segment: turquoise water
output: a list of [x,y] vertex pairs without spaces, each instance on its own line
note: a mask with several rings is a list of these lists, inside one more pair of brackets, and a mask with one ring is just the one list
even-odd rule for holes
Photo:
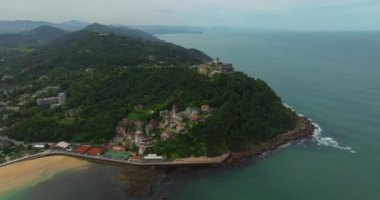
[[231,170],[221,170],[197,177],[187,182],[172,195],[173,199],[316,199],[379,199],[380,193],[380,67],[380,33],[243,33],[236,34],[165,35],[160,38],[187,47],[197,48],[214,57],[219,56],[224,61],[233,63],[237,69],[257,78],[266,80],[283,100],[299,112],[308,116],[322,128],[321,136],[314,139],[295,143],[270,155],[251,161],[244,167]]
[[[224,61],[233,63],[237,69],[253,77],[263,79],[270,85],[285,102],[299,112],[309,117],[323,129],[315,138],[296,142],[282,149],[249,161],[233,169],[214,169],[197,172],[191,172],[171,177],[160,183],[155,192],[150,198],[146,195],[137,199],[161,199],[165,195],[169,199],[188,200],[199,199],[216,200],[245,199],[286,200],[334,200],[338,199],[351,200],[378,200],[380,195],[380,43],[380,33],[236,33],[232,34],[201,34],[161,35],[160,38],[186,47],[197,48],[214,57],[219,56]],[[142,182],[136,178],[126,183],[114,178],[116,174],[123,172],[127,177],[132,172],[115,167],[98,165],[86,171],[69,173],[40,184],[28,191],[24,191],[24,195],[15,199],[39,200],[50,199],[131,199],[124,193],[133,183]]]

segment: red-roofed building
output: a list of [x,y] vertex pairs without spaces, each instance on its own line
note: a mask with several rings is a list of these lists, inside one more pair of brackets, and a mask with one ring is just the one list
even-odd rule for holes
[[91,150],[91,146],[89,145],[82,145],[78,146],[77,148],[75,148],[73,152],[81,154],[85,154],[90,148]]
[[206,112],[206,113],[210,112],[210,108],[209,105],[205,104],[201,105],[201,110],[202,112]]
[[102,155],[100,154],[104,151],[103,150],[102,148],[94,148],[96,147],[92,148],[89,150],[87,152],[88,155],[97,156]]

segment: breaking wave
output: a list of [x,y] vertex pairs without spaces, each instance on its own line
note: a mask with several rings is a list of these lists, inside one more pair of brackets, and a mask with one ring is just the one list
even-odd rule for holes
[[347,146],[343,146],[337,141],[334,138],[330,137],[323,137],[321,133],[322,131],[322,129],[318,124],[314,123],[313,124],[316,128],[314,131],[313,136],[312,136],[314,141],[320,146],[324,146],[331,147],[343,150],[348,151],[352,153],[356,153],[351,147]]
[[[347,151],[351,153],[356,153],[352,148],[352,147],[347,146],[343,146],[337,141],[334,138],[330,137],[323,137],[322,134],[322,128],[317,124],[313,122],[312,122],[313,124],[316,128],[313,133],[312,137],[313,139],[317,144],[317,145],[322,146],[330,147],[342,150]],[[295,111],[292,107],[284,103],[284,106],[292,110],[293,111]],[[303,117],[305,116],[302,114],[297,113],[298,116]]]

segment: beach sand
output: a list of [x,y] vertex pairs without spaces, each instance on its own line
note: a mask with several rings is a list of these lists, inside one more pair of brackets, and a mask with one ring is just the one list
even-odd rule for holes
[[86,161],[66,156],[50,156],[32,160],[24,161],[6,166],[0,168],[0,195],[18,187],[28,185],[32,186],[37,183],[45,180],[57,173],[72,169],[79,169],[87,166],[89,163]]

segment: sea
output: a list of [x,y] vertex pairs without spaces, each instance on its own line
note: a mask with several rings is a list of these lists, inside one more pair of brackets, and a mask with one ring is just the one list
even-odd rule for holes
[[48,180],[29,188],[22,189],[9,196],[0,199],[40,200],[61,199],[89,199],[93,200],[108,199],[120,200],[125,199],[212,200],[322,200],[380,200],[380,32],[250,32],[248,33],[215,33],[159,35],[160,39],[189,48],[196,48],[213,57],[218,57],[226,63],[233,63],[236,70],[241,71],[254,78],[265,80],[281,98],[286,105],[311,119],[318,127],[312,138],[295,141],[276,150],[246,161],[234,167],[191,170],[181,173],[151,172],[158,169],[129,169],[119,166],[109,166],[101,164],[93,164],[86,170],[74,170],[59,174]]

